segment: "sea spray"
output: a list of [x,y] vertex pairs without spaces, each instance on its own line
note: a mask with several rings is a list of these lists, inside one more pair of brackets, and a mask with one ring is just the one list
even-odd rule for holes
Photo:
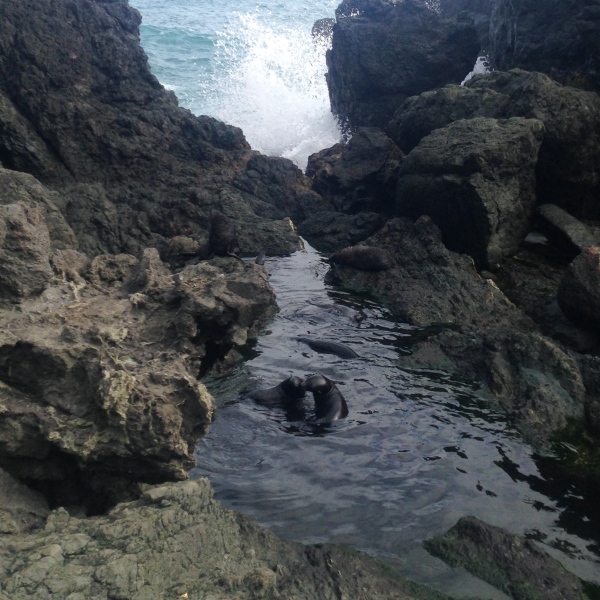
[[[199,84],[203,108],[208,114],[242,128],[251,146],[265,154],[289,158],[304,170],[310,154],[332,145],[340,140],[340,130],[331,112],[325,76],[326,70],[325,55],[329,41],[312,35],[310,25],[287,26],[263,20],[258,13],[234,15],[229,25],[217,34],[213,75]],[[201,106],[190,106],[195,113]]]

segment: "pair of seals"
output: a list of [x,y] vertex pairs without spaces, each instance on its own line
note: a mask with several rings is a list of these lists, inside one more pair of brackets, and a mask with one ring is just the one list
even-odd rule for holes
[[306,391],[312,392],[314,401],[315,418],[313,422],[319,424],[329,424],[348,415],[348,408],[345,400],[341,393],[332,381],[322,375],[313,375],[304,381],[298,377],[292,376],[272,388],[255,391],[249,396],[258,403],[269,407],[280,406],[285,409],[288,420],[301,420],[304,416],[304,410],[303,401]]

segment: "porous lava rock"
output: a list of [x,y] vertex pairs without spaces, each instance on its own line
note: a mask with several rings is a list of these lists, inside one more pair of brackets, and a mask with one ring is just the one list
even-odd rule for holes
[[562,83],[600,92],[600,3],[596,0],[573,0],[569,2],[539,2],[535,0],[523,0],[517,4],[509,0],[498,0],[494,5],[490,26],[490,57],[492,69],[507,70],[517,67],[531,71],[540,71]]
[[41,294],[49,284],[52,277],[52,270],[49,263],[50,243],[49,234],[41,212],[35,207],[22,202],[0,205],[0,304],[10,303],[25,298]]
[[[193,460],[194,447],[214,416],[214,401],[198,378],[228,359],[228,354],[254,337],[276,310],[275,298],[264,269],[252,263],[246,264],[234,258],[218,258],[191,266],[174,275],[161,260],[157,249],[147,248],[138,259],[128,255],[97,257],[92,261],[74,249],[51,249],[43,217],[36,207],[17,202],[0,207],[9,216],[12,234],[19,234],[19,270],[13,274],[21,286],[12,293],[4,277],[3,299],[13,301],[0,310],[0,465],[16,478],[34,487],[53,505],[84,505],[94,513],[125,499],[137,496],[140,483],[185,479]],[[36,220],[30,236],[17,226],[31,224],[25,217],[33,214]],[[3,277],[15,262],[6,256],[2,263]],[[15,249],[5,234],[1,246]]]
[[392,214],[394,210],[396,187],[399,170],[402,163],[403,154],[393,141],[378,128],[358,128],[348,143],[340,143],[309,156],[306,174],[312,182],[312,188],[325,199],[330,201],[337,211],[349,214],[365,211]]
[[396,112],[387,129],[388,134],[404,152],[409,153],[422,138],[435,129],[443,127],[456,120],[480,117],[501,118],[520,117],[540,119],[544,124],[545,131],[536,166],[536,190],[539,203],[555,203],[577,217],[599,218],[600,211],[600,97],[595,93],[561,85],[544,74],[514,69],[508,72],[494,72],[475,77],[462,86],[451,85],[407,99]]
[[352,129],[362,125],[384,128],[402,101],[408,97],[451,83],[460,83],[473,66],[480,50],[480,42],[477,30],[472,20],[446,20],[421,0],[406,0],[398,3],[381,0],[344,0],[336,11],[336,23],[333,29],[332,48],[327,54],[328,73],[327,78],[332,109],[339,118]]
[[600,246],[592,246],[583,251],[569,266],[560,285],[557,298],[559,305],[568,318],[585,327],[600,331]]
[[543,123],[535,119],[513,118],[506,120],[475,118],[455,122],[426,136],[404,159],[397,188],[397,214],[417,217],[428,214],[441,229],[445,244],[452,250],[469,254],[481,266],[491,266],[515,252],[528,232],[536,199],[535,192],[535,166],[544,131]]

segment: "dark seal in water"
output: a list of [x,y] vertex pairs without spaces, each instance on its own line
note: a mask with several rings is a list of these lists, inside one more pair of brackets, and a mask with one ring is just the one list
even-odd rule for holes
[[306,379],[305,384],[306,390],[312,392],[315,403],[315,410],[316,422],[322,424],[327,424],[339,419],[344,418],[348,415],[348,408],[345,400],[341,393],[333,382],[322,375],[315,375]]
[[251,393],[250,397],[257,402],[264,405],[269,406],[285,405],[297,402],[304,398],[306,391],[304,381],[297,376],[291,376],[274,387],[263,390],[257,390]]
[[310,348],[317,352],[333,354],[345,359],[358,358],[358,354],[354,350],[340,343],[321,340],[305,337],[296,337],[297,341],[307,344]]

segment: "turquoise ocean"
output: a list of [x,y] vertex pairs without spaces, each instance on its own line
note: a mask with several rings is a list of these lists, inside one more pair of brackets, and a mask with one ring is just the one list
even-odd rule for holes
[[226,0],[131,0],[131,4],[142,13],[141,39],[153,72],[165,87],[175,92],[181,105],[198,115],[205,114],[242,128],[251,146],[267,155],[287,157],[304,169],[308,155],[339,142],[340,134],[336,121],[331,113],[325,78],[326,69],[325,60],[326,44],[315,42],[311,35],[311,27],[316,20],[333,16],[339,0],[308,0],[301,2]]

